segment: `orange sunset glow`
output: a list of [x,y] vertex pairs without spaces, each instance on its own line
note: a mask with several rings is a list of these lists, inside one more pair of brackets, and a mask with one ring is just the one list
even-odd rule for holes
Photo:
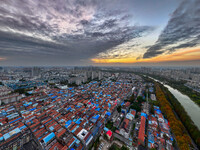
[[169,54],[164,55],[160,55],[152,58],[142,59],[137,60],[136,58],[125,58],[119,59],[121,58],[115,59],[117,58],[107,59],[97,59],[99,58],[90,59],[95,63],[131,63],[146,62],[150,62],[152,63],[157,62],[174,61],[181,61],[196,60],[200,60],[200,48],[195,48],[197,49],[189,49],[183,50]]

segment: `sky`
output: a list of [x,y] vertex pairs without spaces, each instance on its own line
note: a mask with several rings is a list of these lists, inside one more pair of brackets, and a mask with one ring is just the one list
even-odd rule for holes
[[56,66],[63,65],[69,66],[71,65],[120,66],[155,65],[187,65],[196,66],[200,65],[200,0],[55,0],[1,0],[0,11],[0,66],[33,66],[47,66],[52,65]]

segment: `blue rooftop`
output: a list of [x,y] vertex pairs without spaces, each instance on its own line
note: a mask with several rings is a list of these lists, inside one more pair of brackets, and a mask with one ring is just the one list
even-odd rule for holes
[[106,112],[106,115],[110,116],[112,114],[110,112]]
[[73,121],[69,120],[65,123],[65,127],[68,128],[68,127],[72,122]]
[[104,131],[106,131],[106,132],[110,130],[106,127],[104,127]]
[[20,130],[22,130],[26,128],[25,124],[24,126],[20,127]]
[[67,111],[71,109],[71,107],[69,107],[68,106]]
[[144,116],[147,120],[147,114],[146,114],[142,112],[141,115],[142,116]]
[[10,137],[9,133],[7,133],[3,135],[3,137],[6,141],[9,137],[10,139]]
[[97,119],[101,116],[97,115],[94,117],[93,118],[97,120]]
[[51,140],[51,139],[55,137],[55,134],[53,132],[51,133],[43,139],[45,143],[46,143]]

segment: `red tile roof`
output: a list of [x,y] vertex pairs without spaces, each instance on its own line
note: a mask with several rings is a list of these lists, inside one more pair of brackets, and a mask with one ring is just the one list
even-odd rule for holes
[[142,142],[144,142],[145,134],[145,126],[146,118],[143,116],[141,116],[141,122],[138,136],[139,143]]
[[106,134],[111,137],[112,135],[112,131],[108,130]]

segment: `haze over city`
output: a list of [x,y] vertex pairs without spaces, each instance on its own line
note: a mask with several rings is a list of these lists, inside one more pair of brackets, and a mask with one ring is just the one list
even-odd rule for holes
[[42,2],[38,0],[1,0],[0,11],[0,65],[5,66],[27,66],[36,65],[41,66],[56,65],[95,65],[112,66],[157,65],[185,65],[196,66],[200,65],[200,0],[111,0],[55,0],[43,0]]

